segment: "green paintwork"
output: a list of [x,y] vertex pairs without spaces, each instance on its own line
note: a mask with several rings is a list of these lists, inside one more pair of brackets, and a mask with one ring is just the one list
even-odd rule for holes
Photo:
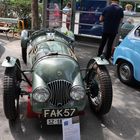
[[[78,78],[77,83],[79,84],[77,85],[82,84],[81,81],[82,80],[81,75],[79,70],[79,66],[76,61],[75,61],[69,57],[65,56],[57,55],[59,56],[46,57],[44,58],[40,61],[33,67],[34,71],[33,76],[33,81],[38,81],[38,76],[41,77],[42,77],[43,81],[47,82],[47,83],[55,80],[64,79],[72,83],[73,83],[74,80],[76,76],[77,80]],[[37,84],[35,83],[33,83],[33,86]],[[35,87],[37,87],[36,85]]]
[[[67,104],[62,107],[63,109],[67,108],[65,109],[70,108],[76,108],[78,112],[84,111],[86,104],[86,99],[84,98],[83,100],[77,101],[72,100]],[[41,113],[42,111],[42,109],[58,109],[58,108],[58,107],[52,105],[48,103],[39,103],[34,101],[33,100],[32,105],[33,112]],[[60,108],[59,106],[59,108],[59,110]]]
[[[64,80],[70,82],[73,88],[73,86],[78,85],[84,87],[84,82],[83,84],[82,76],[80,70],[80,68],[74,53],[73,52],[70,47],[70,43],[62,37],[58,35],[53,34],[52,36],[47,34],[45,35],[41,35],[34,38],[32,40],[28,46],[27,49],[28,63],[30,64],[32,71],[33,69],[32,78],[32,88],[33,90],[37,88],[38,87],[46,87],[47,89],[47,84],[50,82],[57,80]],[[37,102],[32,99],[32,93],[31,96],[31,103],[33,111],[41,113],[42,109],[46,108],[47,109],[54,109],[59,108],[49,103],[51,102],[39,103]],[[63,108],[77,108],[78,111],[83,111],[85,107],[86,103],[86,102],[85,98],[79,101],[75,101],[71,99],[67,104],[63,105],[62,109]],[[66,34],[71,36],[71,34],[67,33]]]

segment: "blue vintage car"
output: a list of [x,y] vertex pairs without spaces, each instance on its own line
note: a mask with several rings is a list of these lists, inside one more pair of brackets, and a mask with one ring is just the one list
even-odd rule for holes
[[121,81],[126,84],[128,85],[132,85],[136,83],[136,82],[140,82],[140,61],[139,63],[140,57],[140,24],[133,28],[132,30],[124,39],[115,50],[114,53],[113,60],[113,64],[117,64],[117,73],[120,80]]

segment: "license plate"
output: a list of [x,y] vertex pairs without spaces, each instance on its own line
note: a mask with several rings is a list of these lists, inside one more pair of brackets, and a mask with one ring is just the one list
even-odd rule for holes
[[75,109],[45,109],[44,108],[43,113],[44,118],[63,118],[72,117],[76,115],[77,115],[77,110]]
[[59,118],[55,119],[47,119],[47,125],[61,125],[62,123],[62,118]]

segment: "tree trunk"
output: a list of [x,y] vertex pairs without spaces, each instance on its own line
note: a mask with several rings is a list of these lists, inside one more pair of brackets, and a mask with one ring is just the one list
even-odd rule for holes
[[38,9],[38,0],[32,0],[32,4],[31,8],[32,14],[32,30],[38,30],[39,28],[39,22]]

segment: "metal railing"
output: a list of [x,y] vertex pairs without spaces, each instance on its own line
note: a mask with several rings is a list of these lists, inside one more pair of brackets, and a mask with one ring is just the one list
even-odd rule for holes
[[[62,11],[64,10],[61,10],[59,11],[61,16],[60,17],[59,19],[58,16],[56,20],[56,17],[53,15],[54,9],[47,9],[47,16],[48,16],[46,20],[47,24],[47,27],[56,27],[61,26],[66,27],[66,23],[73,24],[74,24],[74,34],[79,34],[79,27],[82,26],[86,26],[88,28],[92,28],[93,26],[98,24],[99,22],[100,21],[96,18],[99,18],[99,16],[101,13],[102,12],[88,11],[76,11],[75,16],[74,14],[75,18],[74,17],[75,21],[72,21],[72,18],[69,22],[67,21],[66,20],[66,14]],[[95,20],[97,21],[91,21],[95,19],[90,18],[89,14],[90,16],[91,14],[93,18],[93,15],[96,19]],[[80,19],[83,17],[83,19],[85,14],[86,19],[85,21]],[[56,21],[57,23],[57,24],[55,23]],[[89,16],[89,20],[88,18]]]

